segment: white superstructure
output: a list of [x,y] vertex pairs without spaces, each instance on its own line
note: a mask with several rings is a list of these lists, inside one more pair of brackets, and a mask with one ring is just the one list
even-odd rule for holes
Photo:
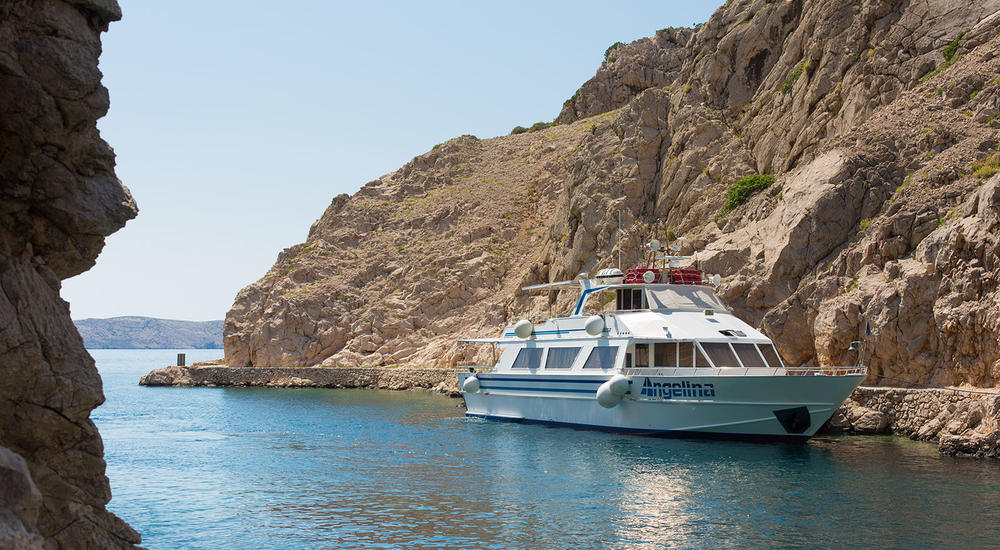
[[604,270],[595,277],[528,287],[524,290],[578,289],[580,294],[570,316],[534,322],[525,319],[505,328],[499,338],[462,340],[496,345],[503,352],[492,367],[471,368],[458,374],[469,416],[651,435],[781,439],[809,439],[865,377],[865,367],[785,368],[770,339],[729,312],[697,270],[665,269],[634,269],[624,274],[616,270]]

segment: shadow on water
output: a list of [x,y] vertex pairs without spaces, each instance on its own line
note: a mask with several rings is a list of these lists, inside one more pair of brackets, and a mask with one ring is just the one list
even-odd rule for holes
[[94,415],[107,439],[109,471],[115,496],[110,507],[140,529],[149,548],[255,547],[260,548],[509,548],[836,547],[870,545],[889,547],[993,547],[1000,533],[1000,464],[939,456],[933,446],[890,437],[817,438],[807,443],[760,443],[652,438],[466,419],[460,401],[429,393],[358,390],[202,388],[141,388],[131,384],[107,382],[108,402]]

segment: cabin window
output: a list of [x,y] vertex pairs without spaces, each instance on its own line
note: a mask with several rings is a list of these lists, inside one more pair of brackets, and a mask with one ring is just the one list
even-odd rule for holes
[[668,342],[666,343],[658,343],[654,345],[654,364],[658,367],[673,367],[677,366],[677,343],[673,342]]
[[581,348],[577,347],[557,347],[555,348],[550,348],[547,356],[545,369],[569,369],[574,362]]
[[773,345],[769,343],[767,344],[759,344],[758,346],[768,365],[778,368],[782,366],[782,363]]
[[695,367],[700,368],[711,368],[711,365],[705,355],[703,351],[699,348],[695,346]]
[[767,365],[762,358],[753,344],[743,343],[734,343],[732,345],[740,361],[744,367],[766,367]]
[[521,348],[512,365],[512,368],[517,369],[536,369],[540,367],[543,348]]
[[717,343],[701,342],[700,345],[716,367],[739,367],[741,366],[728,343]]
[[583,369],[607,369],[612,368],[615,364],[619,348],[616,346],[609,346],[605,347],[595,347],[588,358],[584,365]]
[[680,367],[693,367],[693,342],[681,342],[676,345],[678,345],[678,361],[677,365]]
[[616,291],[617,301],[617,310],[634,310],[645,309],[644,293],[641,288],[633,289],[619,289]]
[[635,366],[639,368],[650,367],[649,358],[649,344],[641,343],[637,343],[635,346]]

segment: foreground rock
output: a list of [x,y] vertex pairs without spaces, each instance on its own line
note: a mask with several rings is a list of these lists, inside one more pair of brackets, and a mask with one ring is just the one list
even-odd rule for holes
[[60,281],[91,268],[106,238],[137,214],[135,203],[114,174],[114,153],[98,134],[95,121],[106,113],[109,99],[97,66],[101,50],[100,33],[121,15],[115,0],[16,0],[0,3],[0,265],[0,529],[0,548],[93,549],[133,548],[140,535],[104,508],[112,496],[105,472],[102,441],[89,413],[104,401],[100,377],[71,320],[67,303],[59,297]]
[[1000,391],[992,391],[942,388],[924,389],[859,387],[833,416],[824,428],[825,433],[879,434],[898,434],[917,440],[936,442],[944,454],[1000,458]]
[[223,365],[196,365],[188,367],[172,366],[152,371],[140,379],[139,384],[149,386],[207,386],[360,388],[396,390],[423,389],[456,397],[461,395],[454,369],[382,368],[351,368],[311,367],[273,368],[227,367]]

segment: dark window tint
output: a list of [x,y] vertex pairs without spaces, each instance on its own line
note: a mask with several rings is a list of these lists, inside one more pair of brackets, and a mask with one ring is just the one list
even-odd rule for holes
[[768,365],[772,367],[781,367],[782,364],[776,351],[772,344],[759,344],[758,347],[766,360]]
[[546,369],[569,369],[575,360],[581,348],[577,347],[570,348],[549,348],[548,355],[546,361]]
[[693,343],[689,342],[678,342],[679,351],[678,366],[681,367],[693,367]]
[[615,346],[609,347],[595,347],[588,358],[583,368],[588,369],[607,369],[614,366],[617,356],[619,347]]
[[649,344],[635,344],[635,363],[636,367],[649,367]]
[[658,367],[672,367],[676,366],[676,359],[677,345],[674,341],[667,343],[658,343],[654,345],[654,364]]
[[715,367],[739,367],[740,365],[735,355],[730,347],[728,343],[711,343],[701,342],[700,345],[708,355]]
[[711,367],[711,365],[700,348],[695,348],[695,360],[696,358],[695,366],[699,368],[707,367]]
[[519,352],[513,363],[512,368],[521,369],[536,369],[540,366],[543,348],[522,348]]
[[767,366],[761,356],[757,352],[756,347],[752,344],[748,344],[734,343],[733,346],[740,360],[744,367],[765,367]]

